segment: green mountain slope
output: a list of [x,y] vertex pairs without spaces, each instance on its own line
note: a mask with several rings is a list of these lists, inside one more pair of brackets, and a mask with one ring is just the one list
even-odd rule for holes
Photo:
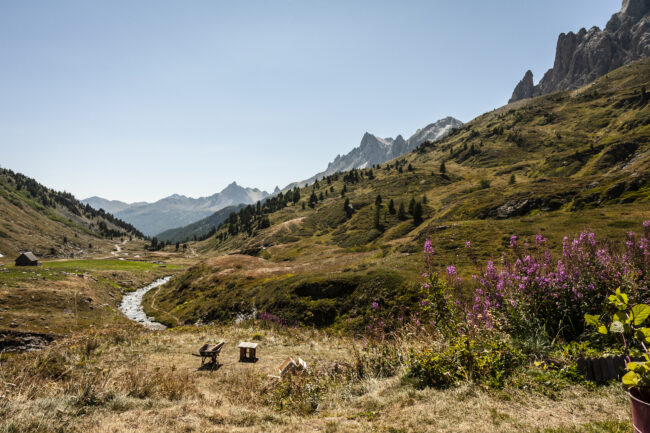
[[156,306],[170,312],[163,320],[185,322],[232,319],[239,312],[268,311],[288,321],[324,326],[359,326],[373,298],[399,309],[405,308],[417,298],[417,283],[422,264],[420,251],[425,238],[432,237],[440,266],[454,263],[470,273],[463,252],[465,241],[471,240],[478,259],[496,258],[506,249],[511,233],[529,240],[542,231],[555,249],[560,247],[563,235],[576,233],[588,225],[604,237],[621,237],[647,216],[650,209],[650,98],[645,89],[650,88],[650,60],[646,60],[625,66],[580,89],[517,102],[478,117],[439,142],[425,144],[409,154],[375,168],[334,175],[300,190],[298,201],[294,190],[267,201],[259,210],[248,206],[197,247],[211,257],[157,293]]
[[143,237],[142,233],[130,225],[101,210],[97,211],[81,203],[69,193],[54,191],[23,175],[0,167],[0,254],[12,258],[22,251],[31,250],[39,256],[77,256],[112,248],[113,242],[108,241],[115,237]]
[[224,208],[207,217],[186,226],[167,230],[157,235],[157,238],[161,241],[168,241],[172,243],[189,241],[191,240],[202,239],[211,234],[225,221],[232,212],[237,212],[247,205],[241,204],[240,205],[230,206]]

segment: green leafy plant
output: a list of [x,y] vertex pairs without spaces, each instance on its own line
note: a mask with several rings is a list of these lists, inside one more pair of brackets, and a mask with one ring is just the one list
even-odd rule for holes
[[[608,296],[609,306],[614,312],[600,316],[585,314],[585,320],[587,325],[596,327],[599,333],[607,335],[612,334],[619,337],[624,347],[624,353],[628,361],[626,365],[627,372],[622,379],[623,385],[627,387],[650,387],[650,355],[647,348],[646,343],[650,342],[650,327],[643,326],[645,321],[650,315],[650,306],[643,304],[630,305],[628,295],[622,292],[618,287],[613,295]],[[629,355],[631,347],[639,346],[643,352],[646,362],[631,362]],[[605,322],[601,320],[604,316],[611,319]]]
[[449,345],[442,351],[425,350],[421,351],[411,350],[408,362],[407,378],[413,379],[417,387],[423,387],[446,388],[460,382],[469,381],[492,388],[500,388],[504,385],[505,381],[524,360],[523,355],[506,341],[492,338],[487,338],[480,341],[463,336],[450,340]]

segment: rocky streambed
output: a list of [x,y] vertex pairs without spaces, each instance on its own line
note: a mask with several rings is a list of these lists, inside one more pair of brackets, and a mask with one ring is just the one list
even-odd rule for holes
[[166,329],[166,326],[160,323],[156,322],[151,318],[147,316],[143,309],[142,304],[143,297],[147,292],[160,286],[168,282],[171,278],[171,276],[167,276],[159,279],[133,292],[127,293],[124,295],[119,308],[128,318],[139,323],[148,328],[154,330]]

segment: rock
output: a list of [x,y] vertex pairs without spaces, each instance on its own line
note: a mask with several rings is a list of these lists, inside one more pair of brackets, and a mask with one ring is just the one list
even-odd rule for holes
[[595,26],[588,30],[583,28],[577,33],[561,33],[558,38],[554,65],[531,91],[532,75],[527,73],[523,80],[516,87],[510,102],[558,91],[576,89],[630,62],[650,56],[650,0],[624,0],[620,12],[613,15],[603,30]]
[[511,200],[496,209],[496,217],[500,219],[506,219],[515,216],[524,215],[529,211],[530,207],[530,201],[527,199],[520,200]]
[[523,78],[514,89],[511,99],[510,98],[509,103],[512,102],[533,97],[535,88],[533,80],[533,74],[531,70],[528,70],[525,74]]
[[619,182],[608,189],[605,193],[605,197],[608,199],[613,199],[617,198],[625,191],[626,187],[626,182]]
[[14,328],[18,327],[18,323],[14,321],[13,321],[9,324],[10,328]]

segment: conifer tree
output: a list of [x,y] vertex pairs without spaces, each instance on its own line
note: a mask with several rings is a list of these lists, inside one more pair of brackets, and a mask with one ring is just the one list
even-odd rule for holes
[[351,217],[354,211],[350,203],[349,198],[346,198],[344,204],[344,210],[348,219]]
[[413,212],[413,220],[415,225],[418,226],[422,223],[423,219],[423,211],[422,204],[418,202],[418,203],[415,204]]
[[509,184],[512,185],[516,183],[516,179],[514,174],[511,174],[510,181],[509,179]]
[[398,219],[402,221],[406,220],[406,214],[403,202],[401,202],[399,207],[398,214]]
[[396,212],[394,202],[392,198],[389,202],[388,208],[388,212],[392,215],[394,215]]
[[446,168],[444,160],[443,160],[440,165],[440,169],[439,170],[441,174],[445,174],[446,172]]
[[313,209],[318,201],[318,198],[315,193],[316,192],[312,192],[309,199],[309,206]]
[[409,201],[408,212],[411,215],[413,215],[415,206],[416,204],[415,198],[411,198],[410,203]]

